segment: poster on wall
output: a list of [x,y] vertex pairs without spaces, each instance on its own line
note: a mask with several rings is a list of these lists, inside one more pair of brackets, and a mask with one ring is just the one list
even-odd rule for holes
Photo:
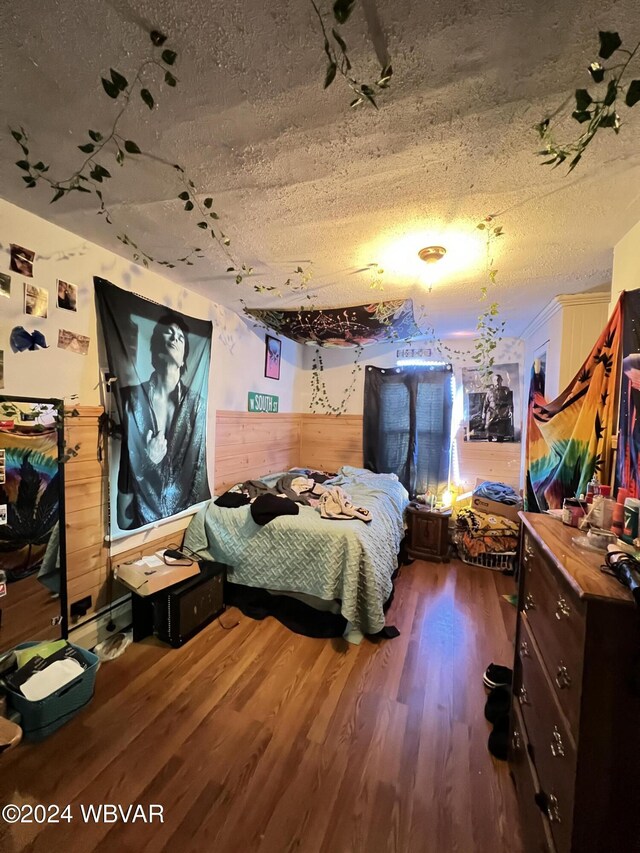
[[545,393],[546,378],[548,341],[534,352],[531,376],[532,390],[542,395]]
[[112,431],[110,484],[113,534],[139,529],[156,521],[174,516],[210,498],[206,460],[206,425],[208,384],[212,329],[211,322],[190,317],[119,288],[102,278],[94,277],[97,311],[102,342],[110,375],[116,379],[110,383],[111,416],[117,423]]
[[477,369],[463,368],[462,375],[464,399],[465,441],[519,442],[521,438],[521,408],[519,367],[517,363],[494,364],[489,375]]
[[619,433],[616,478],[616,490],[620,487],[628,489],[630,497],[640,498],[640,307],[640,290],[625,292],[624,299],[622,346],[622,374],[619,421]]

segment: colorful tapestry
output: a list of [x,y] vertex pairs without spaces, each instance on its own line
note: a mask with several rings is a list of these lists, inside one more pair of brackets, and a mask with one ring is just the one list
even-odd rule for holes
[[16,427],[0,429],[0,448],[5,450],[5,483],[0,486],[0,505],[7,506],[7,523],[0,525],[0,567],[6,572],[8,581],[15,581],[34,573],[42,561],[52,530],[58,519],[59,500],[58,431],[56,427]]
[[619,434],[616,479],[616,488],[623,487],[629,490],[629,497],[640,497],[640,289],[624,293],[624,313],[622,339],[622,374],[620,406]]
[[110,386],[110,397],[115,403],[114,417],[119,427],[112,431],[111,476],[112,528],[114,532],[133,530],[180,513],[209,498],[206,457],[207,400],[212,327],[210,322],[190,317],[119,288],[100,278],[94,277],[98,314],[110,373],[115,379]]
[[412,300],[394,300],[344,308],[308,310],[245,309],[245,313],[278,333],[299,343],[327,347],[355,347],[408,338],[419,332],[414,319]]
[[572,498],[587,492],[587,484],[596,472],[602,482],[607,480],[606,452],[614,432],[614,406],[618,377],[622,322],[622,300],[620,300],[603,332],[579,372],[567,388],[556,400],[549,402],[535,389],[536,383],[533,375],[529,400],[526,452],[526,508],[530,511],[543,511],[549,508],[561,508],[565,498]]

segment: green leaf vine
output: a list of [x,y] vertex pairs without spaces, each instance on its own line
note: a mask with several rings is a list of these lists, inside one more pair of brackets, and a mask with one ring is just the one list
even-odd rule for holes
[[[121,121],[137,95],[151,111],[156,108],[156,98],[150,89],[159,83],[157,77],[161,75],[163,84],[174,89],[180,80],[172,70],[178,57],[176,50],[164,47],[168,37],[156,29],[150,33],[151,53],[139,65],[131,82],[118,69],[110,68],[109,77],[101,77],[102,88],[109,98],[119,103],[119,109],[109,127],[103,130],[88,129],[86,141],[76,147],[85,156],[69,177],[58,179],[49,174],[50,164],[32,154],[29,136],[24,128],[10,128],[11,135],[23,154],[16,164],[28,190],[45,183],[52,192],[50,203],[54,203],[74,192],[94,194],[98,204],[97,212],[109,225],[113,225],[113,215],[105,199],[104,189],[113,176],[107,165],[113,169],[110,160],[120,167],[127,161],[145,157],[172,169],[180,180],[181,190],[177,197],[182,204],[184,212],[192,216],[199,233],[217,245],[228,260],[227,272],[234,273],[236,284],[240,284],[254,272],[252,266],[235,258],[230,248],[231,240],[220,226],[220,216],[214,208],[214,198],[208,195],[203,198],[182,164],[168,162],[141,148],[135,140],[126,138],[118,131]],[[117,239],[132,252],[133,260],[148,268],[151,262],[172,270],[179,264],[193,266],[196,259],[205,258],[202,247],[195,247],[175,260],[158,259],[145,250],[126,232],[117,233]],[[291,278],[281,285],[286,290],[303,291],[310,277],[299,267],[294,274],[294,285]],[[255,284],[254,292],[281,291],[278,287],[267,287]]]
[[312,364],[310,412],[321,413],[338,416],[346,413],[349,400],[356,388],[358,377],[362,370],[360,360],[364,350],[363,345],[356,345],[355,350],[355,356],[351,374],[351,381],[344,389],[341,401],[336,406],[332,403],[323,377],[324,365],[320,348],[315,349]]
[[[624,80],[640,47],[639,41],[631,51],[622,47],[623,41],[617,32],[599,31],[599,58],[591,62],[587,69],[592,82],[598,89],[590,91],[585,88],[576,89],[574,96],[566,99],[560,107],[535,126],[544,148],[536,153],[545,158],[542,165],[549,165],[555,168],[568,160],[569,173],[578,165],[585,151],[600,130],[609,129],[618,135],[623,123],[621,116],[624,107],[633,108],[640,99],[640,79]],[[572,119],[586,128],[573,140],[565,143],[557,143],[554,137],[554,122],[568,117],[569,110]],[[608,60],[613,57],[616,61],[606,67],[599,60]]]
[[[486,380],[490,375],[495,361],[493,353],[502,337],[506,322],[499,319],[499,306],[497,301],[493,301],[479,314],[476,329],[477,333],[474,346],[474,352],[471,357],[480,370]],[[503,226],[495,224],[496,215],[489,215],[476,225],[477,229],[483,231],[486,236],[486,270],[490,285],[495,285],[498,271],[495,265],[494,252],[495,241],[504,235]],[[481,289],[481,300],[486,301],[488,297],[489,287],[485,285]]]
[[[327,61],[324,82],[325,89],[331,86],[338,74],[351,90],[352,99],[349,106],[355,108],[364,103],[368,103],[378,110],[377,97],[389,87],[393,72],[391,64],[381,68],[379,77],[373,82],[363,82],[355,76],[347,45],[340,29],[349,19],[356,4],[356,0],[334,0],[331,13],[322,13],[314,0],[310,0],[319,22],[323,41],[323,48]],[[325,18],[332,22],[325,24]]]

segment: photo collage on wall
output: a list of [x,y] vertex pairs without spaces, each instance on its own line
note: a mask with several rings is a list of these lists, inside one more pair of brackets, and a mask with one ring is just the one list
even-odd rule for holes
[[[17,243],[10,243],[8,254],[8,271],[0,270],[0,306],[3,299],[12,300],[15,307],[13,316],[24,314],[24,321],[14,319],[13,329],[7,324],[7,338],[0,340],[0,388],[4,388],[5,370],[11,371],[11,354],[48,348],[47,338],[57,337],[57,347],[73,354],[87,355],[90,343],[90,338],[73,330],[59,328],[50,335],[48,327],[40,321],[58,319],[63,316],[60,312],[71,312],[68,316],[71,321],[78,311],[79,295],[78,285],[61,279],[45,280],[35,251]],[[9,363],[5,358],[5,353],[9,353]],[[1,308],[12,310],[5,304]]]
[[506,364],[495,364],[488,375],[477,369],[463,368],[462,375],[464,403],[465,441],[510,442],[521,442],[521,402],[519,368],[517,362]]

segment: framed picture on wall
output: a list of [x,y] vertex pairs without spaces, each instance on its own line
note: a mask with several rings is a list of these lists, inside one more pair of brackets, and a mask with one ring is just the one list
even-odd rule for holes
[[281,348],[281,341],[267,334],[265,337],[265,377],[279,380],[280,376]]
[[546,375],[548,340],[534,352],[531,375],[531,379],[533,383],[533,389],[544,396],[545,390]]
[[462,368],[462,377],[464,397],[465,441],[519,442],[521,438],[520,411],[521,407],[519,369],[517,362],[507,364],[494,364],[489,376],[477,369]]

